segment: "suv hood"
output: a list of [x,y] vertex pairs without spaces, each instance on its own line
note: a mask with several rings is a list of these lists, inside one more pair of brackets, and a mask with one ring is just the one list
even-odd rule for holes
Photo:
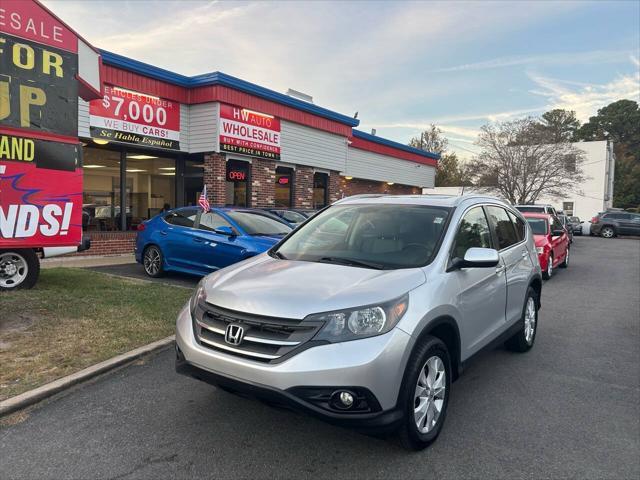
[[274,259],[264,254],[209,275],[205,280],[206,302],[220,307],[247,313],[284,318],[301,319],[311,314],[384,302],[400,296],[422,284],[427,280],[421,268],[393,270],[376,270],[331,264]]

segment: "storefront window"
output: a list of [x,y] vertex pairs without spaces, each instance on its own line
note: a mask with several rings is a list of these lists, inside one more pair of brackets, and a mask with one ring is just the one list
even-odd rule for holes
[[175,207],[175,175],[176,163],[174,159],[142,154],[128,153],[126,167],[126,182],[127,216],[126,222],[127,230],[135,230],[141,222],[154,216],[163,210],[167,210]]
[[249,170],[250,164],[247,162],[232,160],[228,160],[226,167],[226,205],[231,206],[237,206],[244,207],[248,206],[248,194]]
[[328,202],[328,175],[325,173],[316,172],[314,175],[313,204],[313,208],[316,209],[324,208]]
[[275,202],[275,207],[292,207],[292,187],[293,169],[284,167],[276,167]]
[[110,231],[119,230],[120,206],[120,152],[91,148],[85,148],[83,154],[83,171],[84,181],[82,226],[84,231]]
[[184,205],[189,206],[198,205],[198,200],[203,189],[204,165],[203,160],[186,160],[184,170]]

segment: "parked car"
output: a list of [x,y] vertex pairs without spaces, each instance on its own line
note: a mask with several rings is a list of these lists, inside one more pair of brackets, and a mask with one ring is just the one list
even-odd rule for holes
[[346,198],[323,210],[266,253],[205,277],[178,317],[176,335],[177,371],[234,392],[253,395],[274,403],[285,404],[339,424],[368,429],[396,430],[407,447],[420,450],[434,441],[442,429],[449,404],[451,384],[468,360],[484,348],[506,339],[508,347],[521,353],[530,350],[535,340],[542,281],[533,237],[522,216],[502,201],[489,197],[378,196]]
[[305,217],[309,218],[315,215],[320,210],[312,209],[295,209],[295,211],[305,216]]
[[514,208],[523,213],[543,213],[551,215],[557,215],[558,213],[554,207],[548,204],[542,204],[538,205],[514,205]]
[[536,248],[541,269],[543,273],[543,278],[548,279],[553,275],[555,267],[567,268],[569,264],[570,251],[569,242],[569,238],[566,230],[558,218],[552,215],[540,213],[525,213],[524,216],[529,224],[534,235]]
[[582,227],[583,222],[581,221],[579,217],[574,216],[570,216],[569,218],[568,216],[569,222],[569,224],[572,230],[574,235],[579,235],[580,237],[583,233],[583,225]]
[[560,221],[560,222],[567,233],[569,238],[569,243],[572,244],[573,242],[573,234],[574,236],[573,228],[570,224],[569,219],[570,218],[562,213],[558,213],[557,217]]
[[279,217],[289,223],[294,228],[306,221],[308,217],[298,211],[286,209],[264,209],[267,211]]
[[185,207],[164,212],[140,224],[136,240],[135,255],[137,262],[142,264],[146,273],[152,277],[158,277],[168,270],[198,275],[203,275],[256,255],[267,250],[279,241],[293,229],[287,223],[258,210],[247,209],[213,208],[204,214],[198,207]]
[[605,238],[612,238],[619,235],[640,235],[640,214],[621,211],[608,211],[599,213],[596,217],[592,218],[591,223],[591,233],[595,235],[599,235]]

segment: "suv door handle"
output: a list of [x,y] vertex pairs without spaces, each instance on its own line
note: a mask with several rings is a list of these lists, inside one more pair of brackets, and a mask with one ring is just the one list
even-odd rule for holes
[[526,250],[522,252],[522,257],[527,257],[528,253]]
[[197,243],[203,243],[203,240],[199,238],[193,238],[193,241]]
[[160,231],[160,233],[159,231],[160,235],[166,236],[168,233],[167,231]]
[[496,274],[499,274],[505,271],[507,266],[503,265],[502,266],[496,267]]

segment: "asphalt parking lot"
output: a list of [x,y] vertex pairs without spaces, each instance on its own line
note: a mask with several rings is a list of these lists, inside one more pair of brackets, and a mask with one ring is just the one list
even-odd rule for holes
[[88,269],[99,272],[133,278],[160,282],[172,285],[191,288],[195,288],[200,278],[200,277],[174,272],[166,272],[164,276],[156,279],[150,277],[146,274],[142,265],[137,263],[127,263],[129,264],[109,265],[103,266],[87,267]]
[[543,305],[535,349],[521,356],[498,348],[479,357],[453,386],[447,422],[439,440],[426,451],[407,453],[396,442],[362,435],[292,412],[272,408],[258,402],[238,397],[174,373],[171,349],[82,385],[30,410],[22,422],[0,428],[0,470],[3,479],[24,478],[261,478],[287,477],[330,478],[640,478],[640,244],[640,240],[584,238],[575,238],[570,268],[558,271],[543,287]]

